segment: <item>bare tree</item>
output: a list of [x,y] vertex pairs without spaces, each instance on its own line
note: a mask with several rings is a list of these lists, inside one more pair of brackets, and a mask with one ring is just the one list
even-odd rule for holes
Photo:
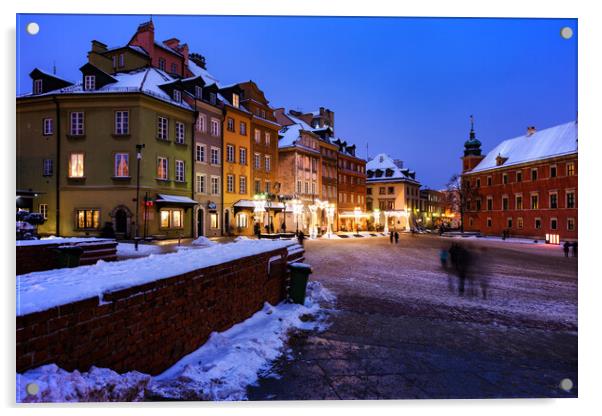
[[446,195],[447,195],[447,199],[446,203],[451,207],[453,211],[460,213],[460,230],[462,234],[464,231],[464,217],[469,208],[470,201],[477,197],[478,193],[476,188],[472,187],[469,180],[463,180],[461,174],[453,174],[446,186],[447,190]]

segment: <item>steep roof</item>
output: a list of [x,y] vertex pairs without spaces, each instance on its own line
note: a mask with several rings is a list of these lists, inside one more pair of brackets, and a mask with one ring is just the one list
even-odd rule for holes
[[[400,168],[390,156],[385,153],[382,153],[377,155],[366,164],[366,171],[368,174],[367,182],[402,181],[415,183],[419,183],[415,178],[415,172],[408,169]],[[380,171],[380,176],[376,173]]]
[[206,85],[215,84],[220,88],[223,88],[219,85],[219,81],[205,69],[202,68],[193,61],[189,59],[188,64],[188,69],[196,76],[201,76],[204,81]]
[[[469,173],[479,172],[499,167],[503,167],[555,157],[570,154],[577,153],[578,149],[578,127],[575,121],[570,122],[552,127],[536,132],[529,136],[524,135],[503,141],[488,153],[486,157]],[[505,159],[504,163],[498,166],[497,161],[498,155]]]

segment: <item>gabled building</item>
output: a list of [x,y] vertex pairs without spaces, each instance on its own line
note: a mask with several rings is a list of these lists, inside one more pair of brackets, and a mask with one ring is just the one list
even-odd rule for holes
[[366,188],[367,198],[367,210],[375,212],[379,219],[379,223],[384,225],[385,230],[407,230],[416,226],[416,219],[420,205],[420,184],[416,178],[416,172],[405,168],[401,160],[392,158],[386,154],[382,153],[377,155],[366,164],[367,176],[367,184]]
[[464,222],[464,230],[477,231],[487,235],[501,235],[505,231],[511,235],[555,242],[577,239],[577,199],[578,131],[576,122],[570,122],[538,131],[533,127],[528,127],[524,135],[503,141],[483,157],[480,145],[472,126],[469,139],[465,144],[463,162],[462,185],[468,198]]

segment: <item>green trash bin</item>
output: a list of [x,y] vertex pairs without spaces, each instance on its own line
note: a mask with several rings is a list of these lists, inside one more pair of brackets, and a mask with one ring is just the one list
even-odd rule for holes
[[311,266],[303,263],[293,263],[288,266],[291,274],[288,295],[289,297],[294,303],[303,305],[305,301],[307,284],[309,276],[312,272]]
[[64,246],[56,248],[56,251],[58,255],[57,258],[58,268],[70,268],[79,266],[81,254],[83,253],[83,248],[76,246]]

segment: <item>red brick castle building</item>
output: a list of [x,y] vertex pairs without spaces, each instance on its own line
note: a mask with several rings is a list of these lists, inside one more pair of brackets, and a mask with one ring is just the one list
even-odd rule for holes
[[561,240],[577,240],[577,186],[578,146],[577,122],[570,122],[539,131],[529,126],[525,135],[503,141],[485,156],[481,155],[481,145],[472,126],[469,139],[465,143],[463,162],[462,187],[465,200],[464,230],[476,231],[486,235],[501,235],[506,230],[510,236],[525,237],[557,243]]

